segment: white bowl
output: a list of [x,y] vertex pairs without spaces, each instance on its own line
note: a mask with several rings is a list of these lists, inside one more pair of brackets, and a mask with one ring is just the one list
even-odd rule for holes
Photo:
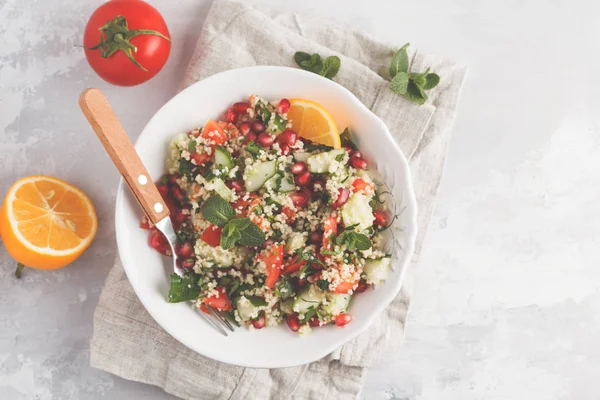
[[252,67],[226,71],[212,76],[188,87],[165,104],[151,119],[137,140],[135,147],[153,179],[157,179],[164,173],[168,144],[175,135],[203,125],[207,119],[218,118],[231,103],[244,100],[252,93],[269,100],[300,97],[313,100],[323,105],[332,115],[341,131],[348,126],[355,135],[360,149],[372,166],[376,167],[393,196],[388,196],[389,207],[399,214],[391,228],[386,243],[393,256],[393,270],[385,283],[356,297],[349,308],[353,321],[344,328],[330,326],[314,329],[309,335],[299,335],[289,330],[286,325],[253,331],[240,327],[226,338],[206,323],[188,303],[169,304],[167,300],[172,263],[148,246],[147,232],[139,228],[141,210],[121,179],[116,204],[116,230],[119,253],[128,278],[140,300],[156,322],[181,343],[202,355],[223,362],[247,367],[268,368],[290,367],[318,360],[366,330],[376,317],[394,298],[400,290],[405,269],[413,253],[416,234],[416,202],[407,161],[383,122],[363,105],[350,91],[332,81],[302,70],[282,67]]

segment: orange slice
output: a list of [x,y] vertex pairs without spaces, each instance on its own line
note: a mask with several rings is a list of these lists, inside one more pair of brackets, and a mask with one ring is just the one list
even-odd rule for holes
[[292,129],[301,137],[312,141],[316,143],[322,144],[336,148],[341,148],[341,143],[340,136],[335,122],[329,112],[319,104],[313,101],[304,99],[290,99],[290,108],[286,115],[292,124]]
[[18,180],[8,191],[0,213],[0,234],[8,252],[16,261],[29,267],[40,269],[55,269],[63,267],[77,259],[90,244],[96,233],[97,227],[97,218],[93,205],[87,196],[77,188],[59,179],[45,176],[33,176]]

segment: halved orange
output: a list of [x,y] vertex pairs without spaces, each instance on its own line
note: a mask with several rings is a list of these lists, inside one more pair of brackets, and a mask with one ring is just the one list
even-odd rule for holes
[[97,217],[92,203],[82,191],[66,182],[56,178],[45,176],[33,176],[20,179],[9,189],[0,212],[0,234],[8,252],[16,261],[29,267],[40,269],[55,269],[63,267],[77,259],[91,243],[97,231]]
[[292,124],[292,129],[301,137],[312,141],[316,143],[322,144],[336,148],[341,148],[341,139],[335,122],[329,112],[319,104],[310,100],[295,98],[297,99],[290,99],[290,108],[286,115]]

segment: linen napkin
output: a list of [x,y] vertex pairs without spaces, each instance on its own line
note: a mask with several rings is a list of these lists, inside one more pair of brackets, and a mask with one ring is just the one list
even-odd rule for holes
[[[184,80],[184,86],[223,70],[252,65],[281,65],[294,67],[293,54],[299,50],[340,56],[342,68],[334,80],[347,88],[384,121],[410,162],[418,204],[418,218],[419,232],[415,254],[409,266],[408,283],[410,279],[410,269],[418,260],[423,238],[430,220],[442,172],[451,129],[466,68],[440,57],[410,52],[412,70],[421,71],[429,67],[441,76],[441,83],[430,92],[427,104],[418,106],[390,92],[387,71],[390,58],[403,43],[385,44],[353,29],[289,13],[258,10],[247,4],[226,0],[216,0],[209,12]],[[308,365],[282,369],[251,369],[220,363],[204,357],[190,350],[168,335],[150,316],[140,303],[127,280],[118,258],[108,277],[94,316],[94,331],[91,343],[91,365],[127,379],[153,384],[176,396],[187,399],[345,399],[357,397],[362,386],[365,369],[401,344],[410,300],[409,285],[405,284],[398,296],[367,331],[323,359]]]

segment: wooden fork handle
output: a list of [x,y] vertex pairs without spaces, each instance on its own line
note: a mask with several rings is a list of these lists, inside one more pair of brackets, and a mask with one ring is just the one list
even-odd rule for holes
[[150,220],[154,224],[161,220],[169,215],[169,210],[161,196],[114,112],[103,93],[99,89],[91,88],[83,91],[79,98],[79,105],[90,124],[140,205]]

